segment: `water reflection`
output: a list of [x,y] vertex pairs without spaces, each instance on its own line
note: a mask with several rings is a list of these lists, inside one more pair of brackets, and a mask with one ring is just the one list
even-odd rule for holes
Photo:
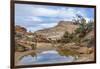
[[55,50],[50,50],[48,51],[44,51],[40,53],[36,54],[33,54],[33,53],[29,55],[27,55],[23,57],[19,60],[18,65],[27,65],[40,64],[46,64],[59,63],[71,62],[75,60],[75,57],[72,55],[67,55],[70,53],[65,54],[67,53]]

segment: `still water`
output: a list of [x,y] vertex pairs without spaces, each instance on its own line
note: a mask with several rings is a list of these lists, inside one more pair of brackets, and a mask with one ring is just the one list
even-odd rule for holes
[[23,57],[19,60],[18,65],[29,65],[42,64],[53,64],[51,63],[55,64],[53,63],[59,63],[72,62],[75,60],[75,56],[70,55],[63,53],[65,54],[62,54],[55,50],[50,50],[48,51],[44,51],[40,53],[36,54],[30,54]]

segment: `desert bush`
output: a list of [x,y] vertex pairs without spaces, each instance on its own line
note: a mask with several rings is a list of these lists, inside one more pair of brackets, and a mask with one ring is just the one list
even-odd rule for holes
[[70,34],[69,35],[68,31],[66,31],[63,36],[63,38],[68,38]]
[[16,44],[15,49],[15,51],[21,52],[25,51],[25,47],[21,46],[23,45]]
[[79,35],[79,37],[84,37],[85,36],[87,32],[87,28],[86,24],[81,24],[80,23],[79,28],[78,27],[75,31],[75,33]]
[[74,37],[76,36],[74,35],[76,34],[72,33],[71,34],[66,31],[63,36],[61,40],[62,43],[67,43],[72,42]]
[[79,37],[83,37],[88,33],[94,28],[93,23],[95,22],[91,21],[90,21],[87,23],[85,18],[84,17],[80,15],[76,15],[77,20],[76,18],[76,20],[74,19],[77,23],[78,20],[79,28],[78,27],[75,31],[76,34],[79,34]]
[[74,43],[76,43],[76,45],[80,45],[81,43],[81,38],[77,37],[74,37],[73,40]]
[[93,36],[88,42],[88,43],[87,47],[91,47],[95,45],[95,40]]
[[17,34],[16,32],[15,37],[20,38],[22,38],[22,35],[21,34]]
[[61,40],[62,43],[69,43],[71,39],[70,38],[69,36],[71,35],[66,31],[63,36]]
[[71,39],[73,39],[75,36],[74,32],[73,34],[72,32],[69,37]]
[[93,21],[89,21],[87,25],[87,33],[93,30],[94,29],[94,25]]
[[32,41],[33,39],[27,36],[25,37],[27,41]]
[[31,44],[32,49],[36,49],[36,44]]

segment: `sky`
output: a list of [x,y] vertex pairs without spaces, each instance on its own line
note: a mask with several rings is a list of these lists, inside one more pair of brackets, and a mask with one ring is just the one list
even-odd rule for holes
[[60,21],[71,21],[73,18],[74,16],[75,18],[76,14],[79,14],[83,16],[86,20],[86,21],[93,20],[94,18],[94,8],[89,8],[75,7],[55,6],[36,5],[32,4],[33,5],[27,4],[15,4],[15,25],[19,25],[26,28],[28,32],[29,31],[33,32],[41,29],[48,28],[56,26],[59,22]]

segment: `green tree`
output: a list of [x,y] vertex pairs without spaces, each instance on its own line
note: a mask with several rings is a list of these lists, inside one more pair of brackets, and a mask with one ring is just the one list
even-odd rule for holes
[[94,27],[93,23],[95,22],[91,21],[86,22],[86,20],[83,16],[79,15],[76,15],[77,20],[75,21],[78,22],[79,28],[78,27],[75,31],[76,37],[75,36],[73,40],[78,44],[81,44],[82,37],[83,39],[86,35],[87,34],[91,31],[92,31]]
[[79,34],[79,37],[84,37],[86,35],[88,28],[88,26],[86,22],[86,19],[82,16],[78,14],[76,15],[76,19],[77,17],[76,22],[78,22],[79,26],[80,27],[76,29],[75,32],[77,34]]
[[72,34],[68,33],[68,31],[66,31],[63,36],[61,40],[63,43],[67,43],[72,42],[74,35],[75,37],[74,33],[70,33]]

